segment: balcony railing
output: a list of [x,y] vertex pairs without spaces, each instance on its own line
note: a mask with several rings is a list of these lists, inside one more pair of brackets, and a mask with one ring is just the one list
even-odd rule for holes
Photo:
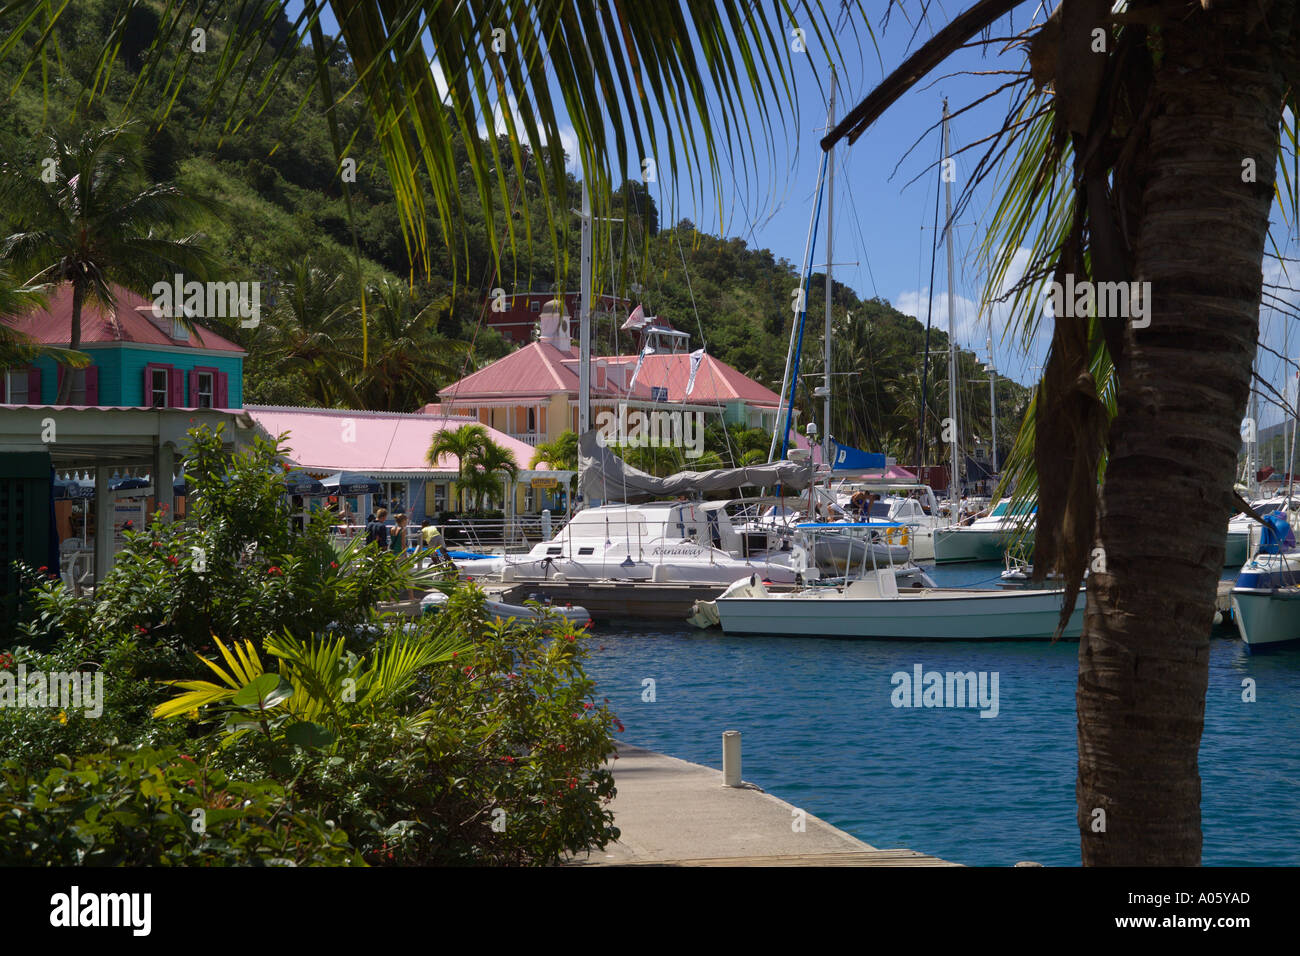
[[510,437],[534,447],[543,442],[544,436],[537,432],[527,432],[523,433],[513,432],[506,432]]

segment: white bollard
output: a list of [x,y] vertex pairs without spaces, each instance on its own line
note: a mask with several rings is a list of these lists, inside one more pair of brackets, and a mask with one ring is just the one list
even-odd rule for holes
[[541,513],[541,528],[543,541],[549,541],[552,537],[551,513],[549,509],[543,509]]
[[737,731],[725,731],[723,735],[723,785],[727,787],[739,787],[741,783],[741,733]]

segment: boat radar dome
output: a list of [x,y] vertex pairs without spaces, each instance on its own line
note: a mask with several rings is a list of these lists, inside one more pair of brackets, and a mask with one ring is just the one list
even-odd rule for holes
[[570,347],[570,316],[560,298],[552,298],[541,307],[539,318],[539,337],[541,341],[554,346],[562,351],[567,351]]

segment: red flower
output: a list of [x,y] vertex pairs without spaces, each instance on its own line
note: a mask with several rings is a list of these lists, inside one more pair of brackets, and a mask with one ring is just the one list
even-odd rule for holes
[[8,670],[13,662],[13,655],[8,653],[0,654],[0,670]]
[[621,733],[625,731],[625,727],[621,721],[616,720],[615,723],[617,730]]
[[562,743],[558,744],[557,745],[557,749],[560,751],[564,751],[568,748]]
[[329,564],[332,569],[337,569],[339,566],[337,562],[333,561]]
[[592,708],[592,704],[588,702],[584,702],[583,706],[584,710],[591,710]]
[[168,505],[164,504],[160,504],[158,511],[165,512],[169,510]]
[[473,665],[466,665],[463,669],[464,673],[468,675],[472,675],[473,671]]
[[512,764],[516,762],[515,756],[503,756],[499,759],[503,762]]
[[458,656],[458,652],[452,652],[451,656],[453,660],[454,659]]
[[194,762],[194,758],[190,755],[186,754],[180,754],[180,759],[192,762]]
[[146,627],[139,625],[134,626],[138,632],[143,634],[148,633],[148,629]]
[[43,565],[38,568],[39,573],[40,572],[46,572],[48,571],[48,567]]
[[278,566],[270,566],[267,570],[268,575],[282,575],[282,569]]
[[178,565],[179,559],[174,555],[168,557],[168,561],[173,565]]

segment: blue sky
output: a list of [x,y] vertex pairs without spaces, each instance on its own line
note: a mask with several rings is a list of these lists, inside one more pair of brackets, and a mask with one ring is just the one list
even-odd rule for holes
[[[938,131],[925,131],[938,120],[945,96],[955,111],[989,93],[1010,77],[989,72],[1025,68],[1021,50],[1000,53],[1002,43],[962,50],[904,95],[856,144],[837,146],[834,259],[836,277],[866,298],[876,294],[924,321],[928,295],[934,296],[934,323],[947,328],[945,263],[941,250],[932,291],[928,286],[937,172],[926,168],[939,158]],[[726,188],[721,205],[715,201],[707,172],[691,177],[691,170],[658,161],[654,192],[665,224],[689,217],[704,231],[742,239],[797,264],[801,261],[812,208],[826,114],[827,64],[811,42],[809,54],[795,56],[793,82],[799,108],[775,134],[770,150],[746,155],[740,165],[722,172]],[[893,9],[888,25],[882,24],[888,0],[864,0],[876,46],[861,21],[836,33],[846,63],[838,70],[837,116],[842,116],[965,4],[928,4],[935,21],[911,22],[922,4],[905,1]],[[987,316],[975,308],[984,286],[974,251],[984,234],[996,192],[992,178],[982,186],[957,223],[956,325],[958,342],[984,356],[989,333]],[[1045,359],[1047,324],[1028,351],[1003,337],[1006,309],[994,308],[994,355],[999,373],[1030,385]],[[1009,103],[1006,92],[952,120],[953,152],[996,131]],[[1276,351],[1300,352],[1300,331],[1281,315],[1266,309],[1262,314],[1263,337]],[[1044,7],[1029,1],[990,29],[992,37],[1005,37],[1045,18]],[[1294,226],[1289,231],[1275,213],[1274,238],[1284,255],[1297,256]],[[962,186],[984,148],[956,156],[957,187]],[[1278,359],[1263,355],[1260,375],[1275,384],[1287,378]],[[573,127],[562,121],[560,135],[572,154]],[[1277,262],[1266,262],[1266,276],[1283,282]],[[825,263],[824,227],[813,263]],[[1263,426],[1279,419],[1275,410],[1260,415]],[[639,178],[639,163],[632,162],[624,174]],[[676,317],[689,328],[694,317]]]

